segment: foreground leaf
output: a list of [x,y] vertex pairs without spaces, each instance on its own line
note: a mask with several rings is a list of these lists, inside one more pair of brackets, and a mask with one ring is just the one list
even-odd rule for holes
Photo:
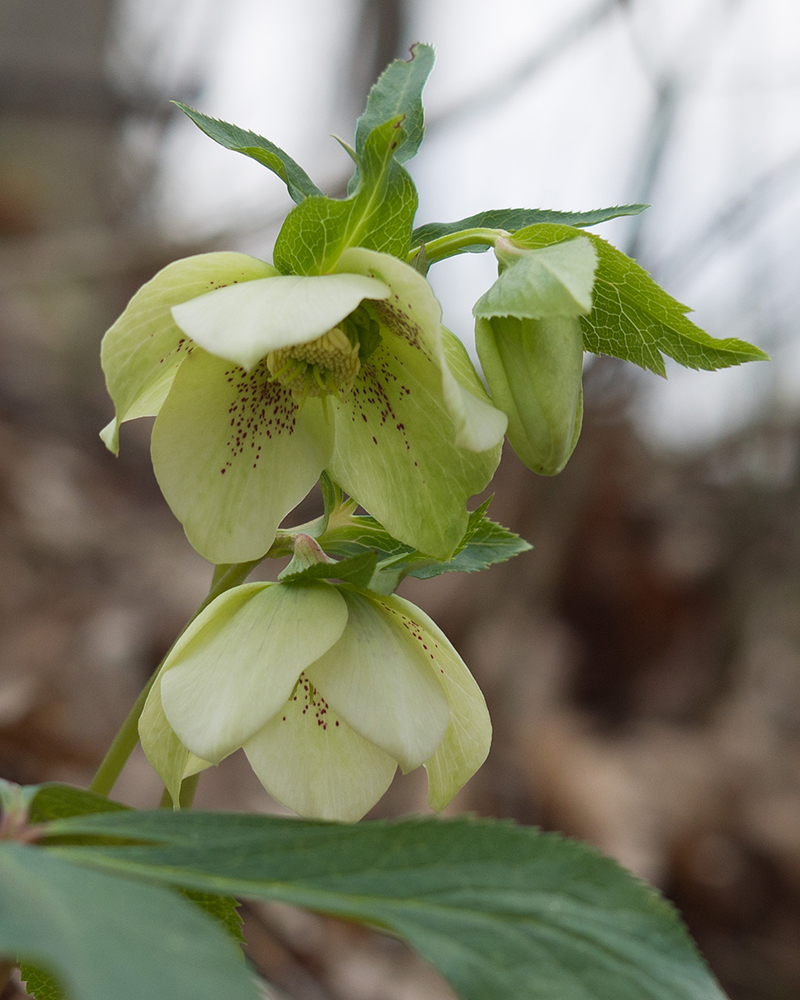
[[[595,234],[586,233],[597,251],[598,261],[594,290],[594,305],[590,315],[581,317],[585,350],[598,354],[605,354],[632,362],[659,375],[665,375],[664,354],[687,368],[713,370],[756,360],[769,360],[764,352],[750,344],[734,338],[716,340],[685,317],[689,309],[670,296],[633,260]],[[577,236],[579,231],[570,226],[543,224],[529,227],[514,234],[514,242],[529,248],[549,246]]]
[[198,889],[282,901],[382,928],[399,935],[442,972],[464,1000],[700,1000],[724,1000],[723,994],[699,957],[674,911],[653,891],[597,851],[555,835],[493,822],[410,820],[392,824],[373,822],[351,827],[262,816],[223,814],[176,814],[162,812],[98,815],[57,821],[49,828],[53,835],[75,834],[150,839],[153,846],[53,847],[60,857],[92,867]]
[[298,204],[308,197],[323,194],[311,180],[302,168],[287,154],[269,140],[248,130],[207,116],[177,101],[176,105],[185,114],[208,136],[226,148],[249,156],[265,166],[283,180],[292,199]]
[[39,848],[7,843],[0,845],[0,956],[36,967],[32,977],[41,999],[58,996],[52,976],[70,1000],[150,1000],[158,996],[174,1000],[256,1000],[258,994],[236,945],[214,921],[171,890],[76,866]]

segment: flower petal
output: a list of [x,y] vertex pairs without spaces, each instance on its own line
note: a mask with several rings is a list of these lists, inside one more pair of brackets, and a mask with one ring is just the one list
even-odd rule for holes
[[[396,335],[414,344],[431,358],[439,368],[442,395],[453,422],[455,444],[478,453],[501,444],[506,426],[504,414],[492,406],[466,352],[454,336],[441,327],[441,308],[427,280],[412,267],[392,256],[360,248],[354,248],[344,252],[337,263],[337,271],[345,270],[380,279],[392,292],[385,302],[375,305],[386,325]],[[447,337],[457,343],[445,343]]]
[[265,554],[283,517],[307,495],[328,461],[332,446],[332,426],[326,421],[319,399],[308,399],[301,412],[286,389],[268,379],[265,365],[250,374],[195,347],[181,368],[153,428],[151,450],[155,474],[166,499],[196,550],[214,564],[250,561]]
[[347,627],[339,641],[304,672],[338,714],[361,736],[378,746],[397,761],[405,772],[418,767],[432,756],[446,731],[449,721],[448,703],[421,643],[408,623],[385,600],[342,590],[349,614]]
[[389,289],[381,281],[355,274],[336,274],[311,277],[279,275],[228,287],[220,293],[204,294],[173,309],[172,315],[183,332],[210,353],[238,364],[249,371],[271,351],[317,339],[355,310],[364,298],[381,299],[389,295]]
[[451,558],[467,527],[466,500],[486,487],[499,463],[500,445],[479,454],[456,447],[454,423],[442,395],[440,369],[417,347],[387,333],[378,347],[365,359],[349,395],[342,403],[332,400],[335,417],[335,442],[329,469],[332,478],[385,526],[394,537],[437,559]]
[[103,440],[115,454],[118,450],[119,424],[132,418],[157,414],[179,366],[186,356],[186,337],[174,322],[170,312],[172,306],[235,282],[247,282],[279,273],[270,265],[246,255],[228,252],[218,252],[198,255],[173,262],[159,272],[134,295],[124,312],[108,331],[103,339],[101,356],[108,389],[116,408],[116,416],[102,434]]
[[450,724],[435,753],[425,764],[429,783],[428,805],[439,812],[483,764],[490,750],[492,727],[485,701],[478,686],[466,665],[442,631],[420,608],[394,595],[384,599],[389,606],[414,622],[423,642],[427,647],[450,706]]
[[292,691],[302,670],[337,642],[347,622],[347,606],[335,587],[324,584],[303,585],[251,584],[237,587],[216,599],[189,627],[166,660],[161,682],[161,696],[166,717],[185,746],[198,756],[215,764],[238,748],[256,732],[280,709]]
[[169,723],[164,712],[161,697],[161,681],[163,671],[156,679],[150,691],[138,724],[138,731],[143,750],[149,762],[160,778],[175,803],[179,802],[180,789],[182,780],[211,766],[210,762],[198,758],[185,747]]
[[253,770],[266,789],[275,799],[302,816],[315,819],[356,822],[381,798],[390,785],[397,766],[396,761],[356,733],[330,709],[316,691],[314,706],[308,704],[308,694],[301,683],[296,694],[270,722],[246,743],[244,749]]

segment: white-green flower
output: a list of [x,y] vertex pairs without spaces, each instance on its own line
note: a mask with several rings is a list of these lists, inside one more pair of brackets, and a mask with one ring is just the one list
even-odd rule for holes
[[424,277],[393,256],[354,247],[342,253],[333,274],[306,277],[281,274],[264,262],[234,252],[199,255],[170,264],[139,291],[103,340],[102,360],[117,415],[102,434],[110,449],[117,451],[119,424],[136,416],[157,415],[152,438],[153,466],[162,491],[195,548],[213,563],[243,562],[263,556],[284,516],[305,496],[324,469],[397,538],[437,558],[449,558],[464,534],[467,516],[464,502],[487,485],[497,465],[506,417],[492,407],[460,342],[441,327],[441,309]]
[[356,821],[385,793],[399,765],[405,773],[424,764],[428,772],[430,806],[439,811],[482,764],[489,750],[491,729],[484,699],[463,661],[437,626],[415,606],[396,596],[382,597],[323,582],[245,584],[219,597],[194,621],[175,646],[149,696],[139,727],[144,750],[176,801],[181,779],[221,760],[242,746],[261,783],[277,800],[305,817]]

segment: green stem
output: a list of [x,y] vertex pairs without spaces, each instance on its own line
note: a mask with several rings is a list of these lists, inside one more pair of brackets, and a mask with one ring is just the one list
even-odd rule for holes
[[[90,791],[107,796],[111,791],[128,759],[138,743],[138,723],[151,688],[161,668],[174,647],[174,642],[139,695],[114,739],[98,769],[89,787]],[[220,565],[215,567],[209,594],[194,613],[178,637],[183,634],[196,617],[214,600],[228,590],[242,583],[262,560],[259,559],[245,563]]]
[[[461,252],[467,247],[479,244],[493,247],[500,238],[509,236],[509,233],[501,229],[473,228],[446,235],[433,240],[425,244],[425,255],[429,264]],[[409,263],[420,250],[420,246],[416,246],[409,251],[408,259]]]

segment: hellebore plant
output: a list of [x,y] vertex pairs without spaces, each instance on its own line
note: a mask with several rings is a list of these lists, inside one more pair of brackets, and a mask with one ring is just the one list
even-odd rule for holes
[[[416,154],[423,137],[422,90],[434,59],[430,46],[417,45],[409,61],[392,63],[372,89],[349,153],[356,167],[345,199],[328,198],[287,154],[265,138],[179,106],[212,139],[261,163],[280,177],[296,204],[280,229],[272,264],[234,252],[201,254],[171,263],[140,289],[102,342],[102,362],[116,414],[101,436],[115,454],[123,421],[153,415],[152,460],[159,486],[195,549],[214,565],[210,592],[134,704],[87,792],[65,786],[22,788],[0,781],[0,956],[22,965],[22,977],[37,1000],[217,1000],[256,1000],[256,989],[237,951],[241,933],[233,895],[287,901],[389,930],[412,943],[466,1000],[641,1000],[724,1000],[672,911],[651,891],[594,850],[537,831],[477,820],[344,824],[358,820],[381,799],[397,772],[426,767],[429,807],[440,812],[480,767],[489,752],[491,729],[484,697],[455,648],[425,613],[394,593],[404,578],[481,570],[531,549],[527,543],[487,518],[488,500],[469,512],[466,501],[490,484],[505,436],[529,469],[553,476],[567,463],[581,433],[583,352],[612,355],[664,375],[664,354],[689,367],[712,369],[767,357],[745,342],[710,338],[638,265],[586,228],[646,207],[631,205],[581,213],[505,208],[413,229],[417,192],[404,164]],[[448,331],[426,276],[430,266],[449,256],[494,248],[499,278],[475,301],[476,342],[488,393],[460,340]],[[266,791],[306,820],[189,811],[199,775],[241,748]],[[106,798],[138,741],[164,785],[161,810],[136,812]],[[321,516],[296,528],[280,524],[319,481],[324,502]],[[246,582],[263,559],[291,557],[275,582]]]

